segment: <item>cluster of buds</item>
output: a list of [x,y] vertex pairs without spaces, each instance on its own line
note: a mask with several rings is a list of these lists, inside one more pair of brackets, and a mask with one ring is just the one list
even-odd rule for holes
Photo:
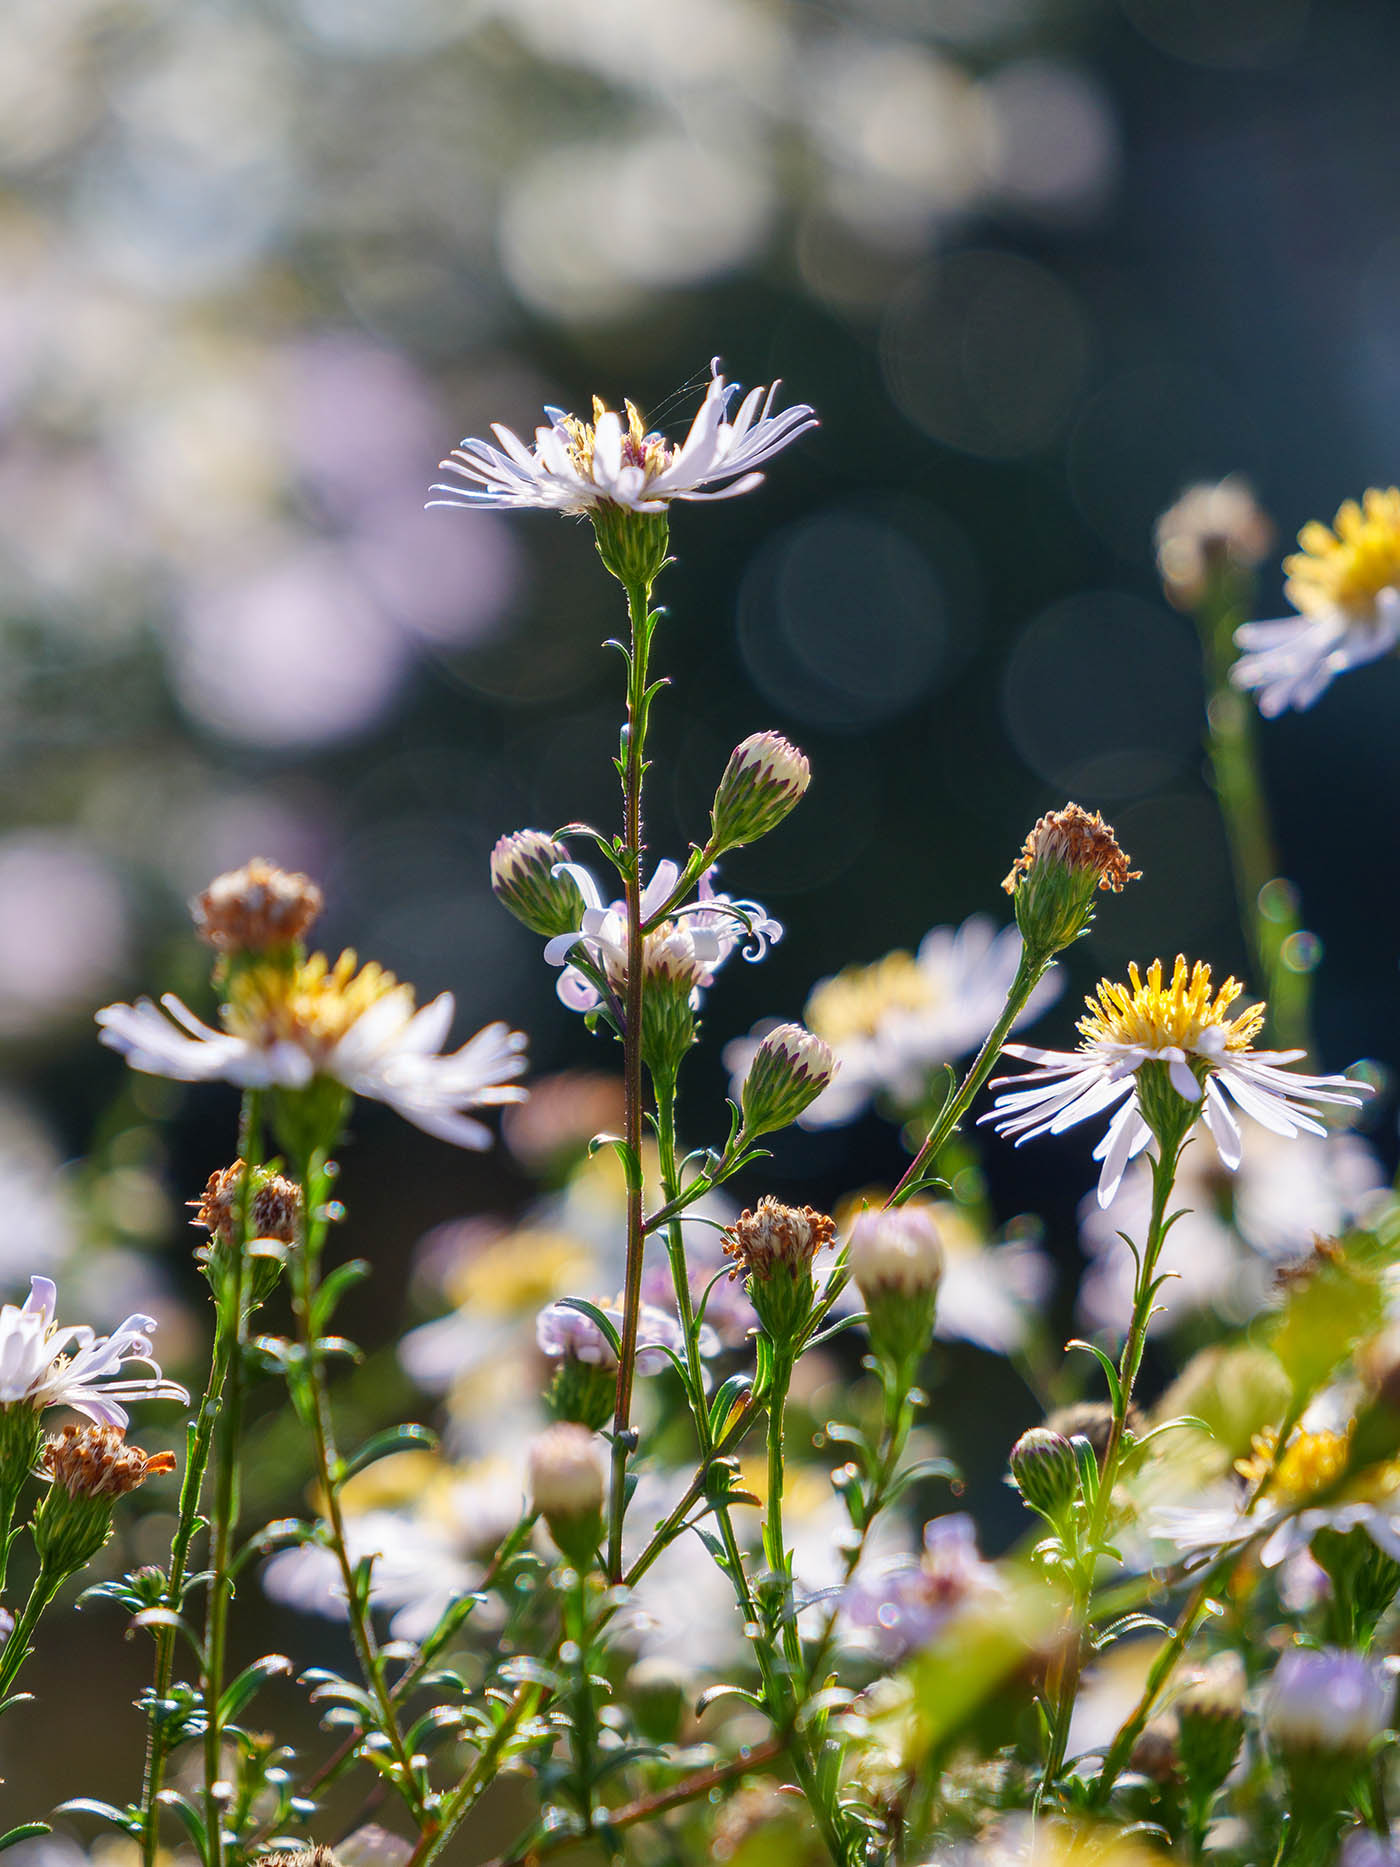
[[750,735],[733,751],[714,798],[707,854],[713,859],[727,851],[753,842],[770,832],[789,815],[809,787],[811,770],[807,757],[779,733],[769,730]]
[[1229,597],[1231,584],[1238,586],[1268,555],[1274,544],[1274,528],[1245,479],[1233,474],[1217,484],[1205,483],[1192,486],[1159,518],[1156,529],[1157,565],[1168,600],[1181,611],[1196,611],[1213,596]]
[[263,858],[255,858],[240,869],[223,873],[189,903],[197,935],[221,954],[272,952],[298,944],[321,913],[324,903],[321,888],[307,875],[286,871]]
[[1098,813],[1089,813],[1071,801],[1061,810],[1042,815],[1027,836],[1022,851],[1001,886],[1013,899],[1017,923],[1029,955],[1046,961],[1085,933],[1092,923],[1095,894],[1100,891],[1119,892],[1141,873],[1128,868],[1129,859],[1117,843],[1113,830]]
[[935,1320],[938,1293],[945,1263],[937,1226],[928,1212],[916,1205],[891,1209],[862,1211],[851,1226],[847,1255],[850,1272],[866,1305],[871,1346],[882,1361],[912,1377],[912,1367],[928,1347]]
[[581,1573],[592,1567],[601,1533],[605,1482],[603,1462],[596,1434],[580,1423],[562,1422],[547,1429],[530,1446],[528,1458],[529,1489],[534,1509],[543,1517],[558,1548]]
[[527,928],[549,939],[575,931],[580,926],[585,904],[575,879],[566,867],[571,857],[565,846],[541,831],[527,828],[501,837],[494,846],[490,860],[491,885],[498,901]]
[[744,1134],[751,1139],[787,1127],[801,1115],[831,1083],[838,1065],[831,1046],[798,1023],[783,1023],[768,1031],[762,1038],[750,1064],[740,1093]]
[[149,1478],[176,1470],[173,1452],[150,1454],[126,1443],[122,1427],[92,1423],[67,1426],[43,1445],[40,1467],[51,1482],[33,1521],[33,1538],[42,1567],[52,1575],[70,1575],[81,1569],[101,1550],[110,1535],[114,1501],[139,1487]]
[[734,1261],[730,1277],[745,1276],[745,1289],[765,1332],[780,1347],[793,1350],[811,1314],[815,1295],[814,1264],[817,1253],[835,1240],[834,1220],[810,1207],[793,1208],[765,1195],[755,1210],[745,1210],[727,1233],[723,1251]]

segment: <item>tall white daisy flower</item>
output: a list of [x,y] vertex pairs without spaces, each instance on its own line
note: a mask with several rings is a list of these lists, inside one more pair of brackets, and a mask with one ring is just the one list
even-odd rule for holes
[[[692,1006],[699,1008],[701,990],[712,985],[715,973],[738,949],[751,962],[762,958],[784,931],[758,902],[733,898],[714,889],[714,867],[701,876],[695,901],[679,907],[644,939],[644,965],[654,955],[693,975]],[[628,939],[626,904],[619,899],[606,904],[595,876],[583,865],[567,862],[556,867],[575,881],[583,904],[578,928],[549,940],[543,951],[547,963],[564,967],[556,990],[567,1007],[584,1012],[596,1009],[604,1000],[598,981],[569,961],[580,954],[619,996],[624,991],[627,973]],[[641,915],[644,924],[661,910],[676,888],[680,873],[677,863],[662,860],[641,894]]]
[[492,424],[499,446],[468,437],[440,466],[466,482],[434,485],[429,505],[487,508],[534,508],[584,516],[607,504],[643,514],[662,514],[672,500],[706,500],[731,497],[753,490],[764,478],[755,469],[817,423],[814,411],[804,403],[776,412],[772,408],[780,384],[752,389],[729,419],[729,409],[739,386],[726,384],[715,358],[709,388],[684,441],[675,448],[658,433],[647,430],[638,409],[629,401],[622,416],[595,398],[591,424],[558,408],[546,407],[547,424],[536,428],[533,448],[527,447],[508,427]]
[[1312,705],[1336,675],[1385,655],[1400,642],[1400,488],[1368,489],[1360,503],[1349,499],[1338,511],[1332,529],[1314,520],[1299,533],[1300,551],[1285,560],[1285,592],[1299,614],[1240,626],[1234,638],[1242,654],[1230,672],[1233,684],[1255,694],[1261,714],[1270,718],[1289,708],[1304,710]]
[[992,1087],[1008,1089],[981,1120],[1020,1144],[1042,1134],[1057,1133],[1113,1107],[1117,1109],[1093,1157],[1103,1162],[1097,1193],[1102,1206],[1112,1201],[1127,1166],[1153,1139],[1140,1100],[1139,1071],[1148,1063],[1166,1064],[1170,1085],[1185,1102],[1199,1107],[1224,1165],[1233,1172],[1242,1157],[1241,1132],[1231,1103],[1277,1135],[1325,1134],[1318,1104],[1358,1105],[1371,1086],[1339,1076],[1316,1077],[1296,1074],[1282,1067],[1305,1056],[1304,1050],[1258,1051],[1251,1047],[1265,1017],[1262,1003],[1231,1017],[1230,1009],[1244,988],[1230,977],[1212,994],[1210,967],[1177,957],[1171,981],[1164,985],[1160,960],[1153,962],[1145,979],[1130,965],[1130,986],[1102,980],[1079,1027],[1082,1042],[1075,1053],[1006,1045],[1006,1053],[1037,1066],[1019,1077],[996,1079]]
[[[129,1315],[111,1335],[100,1336],[88,1325],[60,1324],[56,1319],[56,1286],[51,1279],[35,1276],[23,1307],[10,1304],[0,1307],[0,1407],[27,1406],[37,1411],[62,1405],[84,1414],[96,1424],[125,1429],[130,1422],[122,1401],[169,1398],[188,1404],[189,1394],[182,1386],[164,1378],[152,1357],[153,1318],[139,1314]],[[118,1378],[127,1363],[143,1364],[152,1371],[148,1376]]]
[[241,1087],[303,1088],[319,1077],[333,1079],[355,1094],[385,1103],[423,1131],[463,1147],[479,1149],[490,1145],[490,1131],[465,1111],[521,1100],[526,1092],[510,1083],[525,1070],[524,1036],[501,1023],[489,1024],[455,1052],[441,1053],[456,1008],[449,992],[416,1009],[413,989],[376,965],[359,968],[354,953],[346,950],[333,964],[321,953],[287,966],[276,961],[247,963],[233,975],[221,1013],[222,1030],[204,1024],[174,994],[165,994],[159,1007],[149,999],[109,1006],[96,1013],[103,1043],[125,1055],[133,1069],[182,1081],[225,1081]]

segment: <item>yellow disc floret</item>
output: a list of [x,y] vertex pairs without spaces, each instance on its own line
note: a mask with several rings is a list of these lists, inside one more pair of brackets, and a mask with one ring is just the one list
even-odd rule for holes
[[1286,593],[1297,609],[1309,614],[1340,610],[1355,618],[1369,615],[1381,591],[1400,587],[1400,488],[1368,489],[1360,503],[1350,499],[1339,509],[1331,529],[1317,520],[1306,524],[1299,535],[1300,552],[1285,559]]
[[[670,450],[663,437],[646,431],[640,411],[629,399],[624,402],[626,417],[623,436],[623,456],[627,464],[643,468],[648,481],[661,473],[670,463]],[[599,397],[593,397],[594,422],[589,424],[572,415],[566,416],[561,424],[568,436],[570,449],[579,472],[586,478],[592,478],[597,424],[611,412]]]
[[895,951],[868,966],[848,968],[817,986],[810,995],[805,1010],[805,1021],[812,1032],[830,1044],[875,1036],[888,1014],[926,1010],[936,998],[927,975],[908,951]]
[[1258,1003],[1232,1018],[1229,1011],[1244,989],[1232,976],[1212,994],[1210,966],[1198,961],[1188,972],[1186,959],[1178,954],[1170,983],[1164,986],[1160,959],[1153,962],[1144,981],[1134,963],[1129,966],[1130,986],[1103,979],[1094,998],[1085,999],[1090,1013],[1077,1025],[1086,1044],[1115,1044],[1159,1051],[1175,1047],[1190,1055],[1197,1052],[1206,1031],[1224,1031],[1224,1049],[1247,1050],[1263,1023],[1265,1006]]
[[1282,1503],[1298,1505],[1332,1487],[1346,1470],[1350,1446],[1350,1433],[1297,1430],[1289,1439],[1281,1455],[1276,1455],[1277,1435],[1272,1428],[1253,1437],[1250,1456],[1236,1462],[1235,1469],[1253,1487],[1268,1479],[1272,1496]]
[[233,978],[222,1016],[229,1032],[261,1047],[287,1042],[302,1048],[314,1059],[324,1057],[370,1007],[391,996],[401,998],[405,1015],[413,1013],[413,989],[373,962],[357,970],[357,955],[348,949],[333,964],[320,952],[292,966],[263,962],[240,969]]

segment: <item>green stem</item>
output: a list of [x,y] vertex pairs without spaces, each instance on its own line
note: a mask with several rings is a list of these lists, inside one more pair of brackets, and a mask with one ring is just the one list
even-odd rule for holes
[[416,1822],[423,1824],[425,1810],[412,1764],[399,1724],[397,1710],[373,1627],[368,1588],[362,1588],[348,1545],[341,1495],[344,1471],[336,1443],[323,1354],[315,1313],[321,1259],[328,1223],[325,1214],[325,1154],[319,1152],[301,1164],[303,1235],[301,1248],[293,1253],[293,1308],[302,1353],[306,1394],[305,1419],[311,1430],[315,1476],[322,1498],[345,1599],[351,1639],[365,1686],[376,1702],[381,1732],[389,1743],[393,1758],[393,1782]]
[[[204,1738],[204,1809],[208,1843],[207,1867],[222,1867],[224,1852],[224,1806],[220,1792],[222,1729],[219,1705],[223,1693],[229,1609],[233,1592],[232,1559],[239,1509],[244,1358],[247,1330],[247,1248],[250,1238],[254,1174],[262,1161],[262,1092],[250,1089],[244,1096],[240,1120],[240,1154],[244,1165],[239,1191],[232,1283],[222,1291],[215,1361],[224,1358],[223,1377],[211,1415],[215,1468],[203,1658]],[[181,1584],[194,1524],[192,1513],[188,1535],[184,1535],[185,1490],[182,1486],[181,1519],[172,1548],[172,1573],[167,1595],[175,1612],[179,1611],[175,1572],[176,1542],[179,1547]],[[146,1803],[143,1847],[154,1849],[158,1816],[159,1773]],[[200,1470],[193,1502],[195,1509],[205,1473]]]
[[0,1702],[6,1697],[31,1649],[29,1644],[42,1614],[51,1603],[66,1577],[64,1572],[41,1566],[22,1612],[0,1653]]
[[786,1402],[794,1365],[790,1351],[775,1344],[772,1381],[768,1403],[767,1454],[767,1497],[763,1528],[764,1553],[771,1573],[781,1583],[780,1608],[783,1648],[796,1706],[806,1697],[806,1681],[800,1634],[796,1621],[792,1578],[783,1529],[783,1499],[785,1475],[784,1438]]
[[1004,1042],[1051,961],[1052,955],[1033,955],[1024,948],[1001,1015],[968,1069],[964,1079],[938,1116],[908,1169],[885,1204],[896,1207],[912,1196],[917,1190],[940,1151],[956,1132],[959,1124],[994,1067]]
[[[1166,1232],[1169,1203],[1185,1133],[1179,1132],[1164,1139],[1158,1135],[1158,1151],[1152,1160],[1153,1196],[1148,1234],[1139,1259],[1132,1317],[1119,1365],[1117,1390],[1108,1440],[1101,1463],[1098,1485],[1080,1555],[1071,1611],[1070,1639],[1052,1688],[1051,1733],[1044,1772],[1036,1796],[1037,1811],[1063,1766],[1085,1652],[1088,1618],[1095,1571],[1111,1513],[1113,1491],[1119,1473],[1126,1420],[1141,1363],[1154,1304],[1156,1267]],[[1190,1111],[1183,1102],[1183,1116]]]
[[[712,1444],[705,1395],[704,1374],[687,1267],[683,1232],[678,1213],[668,1222],[666,1239],[679,1321],[683,1330],[692,1409],[702,1460],[710,1453]],[[674,1078],[654,1081],[657,1115],[658,1154],[663,1199],[670,1205],[679,1200],[681,1189],[676,1150]]]
[[1213,781],[1229,848],[1241,921],[1270,1006],[1274,1027],[1283,1046],[1309,1048],[1310,975],[1288,964],[1286,945],[1301,925],[1292,888],[1282,882],[1258,755],[1257,725],[1251,703],[1232,686],[1228,675],[1235,656],[1233,632],[1246,618],[1250,584],[1227,574],[1207,595],[1195,615],[1202,639],[1207,681],[1207,745]]
[[613,1445],[608,1530],[607,1572],[614,1583],[621,1579],[627,1464],[632,1442],[630,1420],[635,1370],[645,1234],[641,1167],[644,1113],[642,1048],[643,952],[641,899],[642,887],[642,800],[649,636],[649,585],[639,583],[627,585],[631,636],[628,670],[626,746],[623,770],[625,868],[624,873],[628,958],[624,1000],[624,1138],[629,1157],[626,1211],[626,1264],[619,1363],[612,1436]]

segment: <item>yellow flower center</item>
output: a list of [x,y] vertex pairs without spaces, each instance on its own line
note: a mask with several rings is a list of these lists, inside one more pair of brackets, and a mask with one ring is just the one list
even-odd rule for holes
[[1355,617],[1369,614],[1380,591],[1400,587],[1400,488],[1368,489],[1361,503],[1349,499],[1338,511],[1332,529],[1317,521],[1308,522],[1299,534],[1300,552],[1285,559],[1286,594],[1300,612],[1315,613],[1339,609]]
[[1261,1002],[1231,1018],[1228,1013],[1244,987],[1230,977],[1212,994],[1210,966],[1198,961],[1189,972],[1184,956],[1177,956],[1170,984],[1163,984],[1161,960],[1154,960],[1144,981],[1134,963],[1129,968],[1130,985],[1101,980],[1095,998],[1085,999],[1090,1013],[1077,1026],[1086,1044],[1111,1043],[1160,1050],[1175,1046],[1189,1054],[1197,1050],[1206,1031],[1224,1030],[1227,1050],[1247,1050],[1263,1023],[1265,1008]]
[[807,1001],[805,1017],[809,1030],[831,1044],[875,1036],[888,1015],[927,1009],[937,998],[925,973],[909,952],[896,951],[865,967],[850,967],[815,988]]
[[1235,1470],[1254,1487],[1272,1471],[1269,1495],[1278,1503],[1298,1505],[1335,1484],[1345,1469],[1349,1455],[1350,1433],[1295,1431],[1275,1465],[1276,1431],[1270,1429],[1253,1437],[1251,1456],[1236,1462]]
[[406,1015],[414,1008],[413,990],[373,962],[358,971],[356,953],[346,949],[333,964],[320,952],[292,966],[260,962],[237,971],[221,1016],[229,1032],[263,1048],[279,1042],[293,1043],[320,1061],[372,1005],[389,996],[400,997]]
[[[647,434],[640,411],[630,400],[623,403],[627,418],[623,439],[623,457],[628,464],[643,468],[648,479],[662,472],[669,463],[671,451],[663,438]],[[569,438],[571,452],[580,473],[587,478],[592,478],[597,424],[610,410],[596,395],[593,400],[594,421],[587,423],[572,415],[565,416],[562,425]]]

